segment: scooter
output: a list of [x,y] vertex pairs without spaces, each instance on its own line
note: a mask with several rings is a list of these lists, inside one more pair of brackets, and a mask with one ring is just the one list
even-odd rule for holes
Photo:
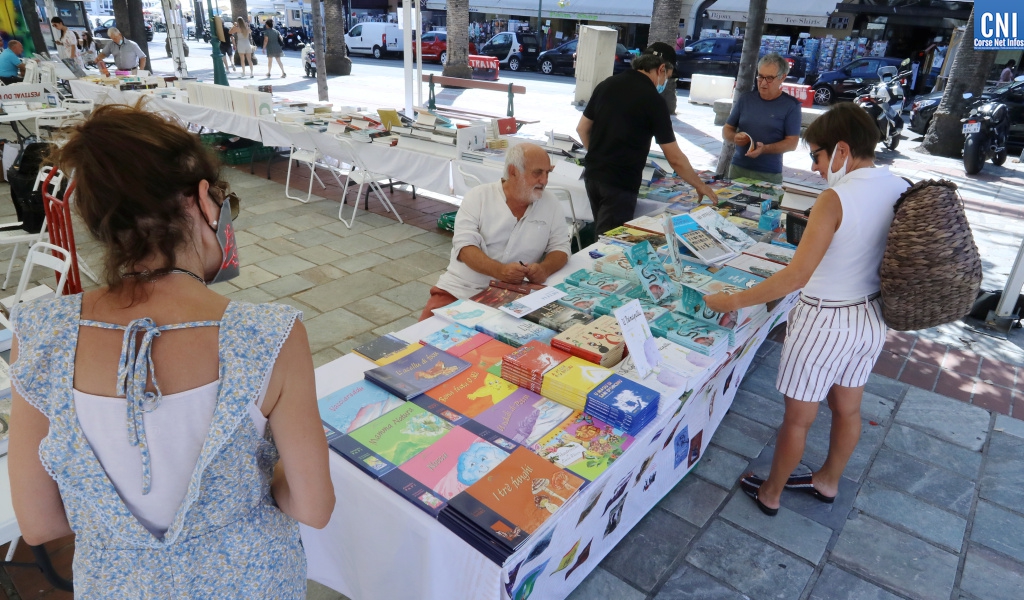
[[316,54],[313,45],[300,43],[299,46],[301,50],[301,57],[304,70],[306,77],[316,77]]
[[898,145],[904,124],[901,114],[905,103],[905,95],[902,86],[902,80],[895,65],[878,68],[879,83],[869,87],[855,100],[856,104],[868,112],[875,122],[879,130],[881,141],[888,150],[895,150]]
[[299,49],[301,44],[305,44],[307,41],[301,28],[292,27],[294,28],[289,28],[284,32],[282,42],[284,49]]
[[[1008,108],[1005,104],[992,100],[986,100],[971,108],[967,117],[961,119],[962,131],[965,136],[963,158],[966,174],[978,174],[983,168],[986,160],[990,160],[997,166],[1003,165],[1008,156],[1007,141],[1009,130]],[[965,98],[969,98],[969,94],[965,94]]]

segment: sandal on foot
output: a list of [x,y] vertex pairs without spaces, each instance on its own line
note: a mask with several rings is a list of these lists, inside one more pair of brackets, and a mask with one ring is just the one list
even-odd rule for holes
[[793,476],[788,478],[784,488],[809,494],[824,503],[831,504],[835,502],[835,496],[826,496],[814,488],[813,483],[813,474]]
[[776,516],[779,510],[778,508],[771,508],[763,504],[760,500],[758,495],[760,487],[765,481],[750,474],[741,478],[740,485],[742,491],[752,498],[761,512],[768,516]]

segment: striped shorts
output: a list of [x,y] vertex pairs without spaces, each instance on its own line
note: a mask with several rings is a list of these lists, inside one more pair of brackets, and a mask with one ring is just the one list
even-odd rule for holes
[[877,295],[859,301],[831,302],[803,296],[791,313],[776,384],[780,392],[793,399],[811,402],[819,402],[825,399],[832,386],[857,387],[865,385],[884,344],[887,330],[882,317],[881,302]]

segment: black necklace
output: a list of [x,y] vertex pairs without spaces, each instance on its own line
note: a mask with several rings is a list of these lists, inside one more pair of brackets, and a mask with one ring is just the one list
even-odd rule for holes
[[146,270],[135,272],[126,272],[121,274],[122,279],[137,278],[147,281],[153,281],[155,278],[171,274],[182,274],[187,275],[206,286],[207,284],[200,276],[188,270],[177,268],[150,270]]

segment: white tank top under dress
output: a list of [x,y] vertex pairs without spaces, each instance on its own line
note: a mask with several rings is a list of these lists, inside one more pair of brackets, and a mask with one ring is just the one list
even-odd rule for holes
[[861,168],[850,173],[833,189],[839,197],[842,208],[842,220],[825,255],[801,293],[801,299],[791,313],[777,379],[777,387],[785,396],[798,400],[818,402],[824,400],[832,386],[857,387],[865,385],[885,342],[886,328],[881,313],[879,272],[896,201],[909,186],[906,181],[891,174],[887,167]]

